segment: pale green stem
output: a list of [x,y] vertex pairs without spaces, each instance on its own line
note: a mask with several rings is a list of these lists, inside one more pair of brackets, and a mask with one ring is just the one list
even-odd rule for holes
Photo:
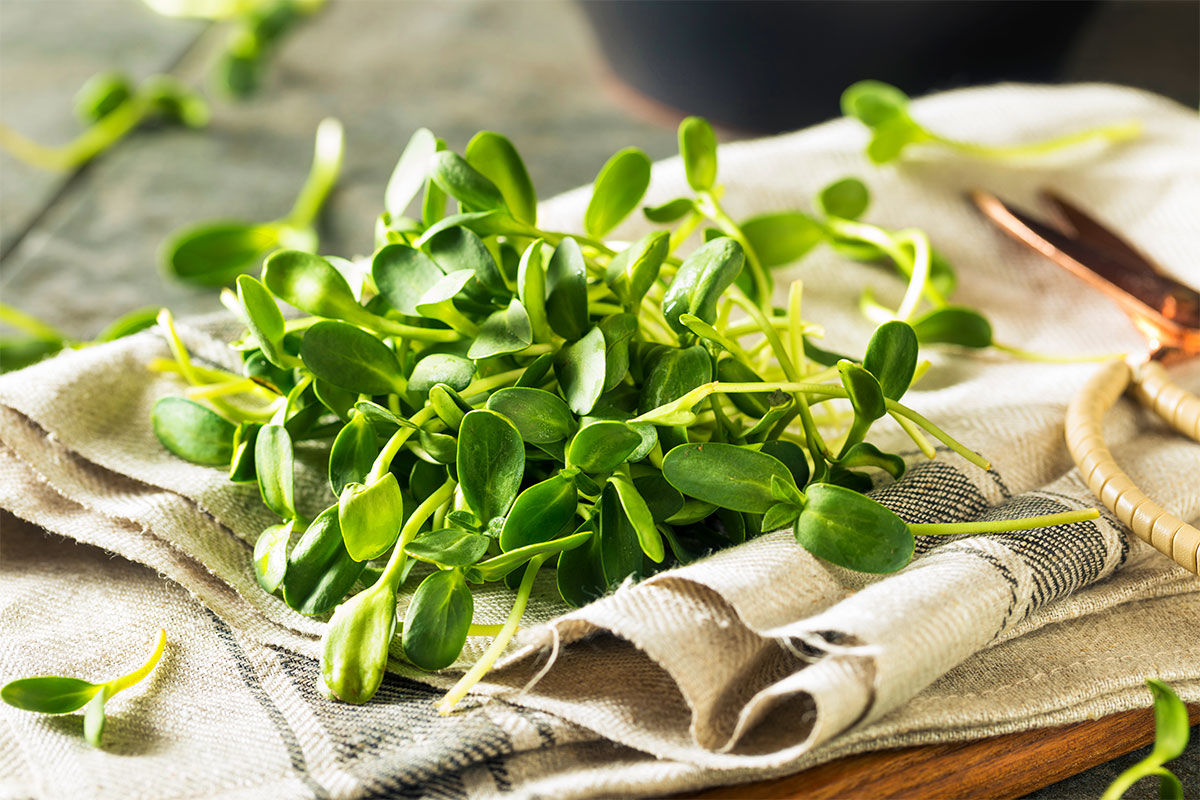
[[896,313],[898,319],[907,322],[915,315],[922,296],[929,282],[931,270],[931,252],[928,237],[923,231],[912,230],[900,233],[912,246],[914,252],[911,263],[911,275],[906,292]]
[[497,636],[503,629],[503,624],[481,624],[471,623],[468,629],[468,636]]
[[932,459],[936,458],[936,451],[928,439],[917,425],[901,415],[889,411],[889,414],[913,441],[925,457]]
[[[797,369],[797,378],[806,367],[806,357],[804,351],[804,341],[802,327],[798,324],[788,324],[788,332],[791,356]],[[796,280],[790,285],[788,294],[787,315],[789,323],[798,323],[802,318],[802,306],[803,284],[801,280]]]
[[692,234],[704,218],[700,213],[693,211],[687,215],[684,219],[670,234],[668,242],[668,253],[674,253]]
[[[907,278],[911,279],[913,274],[912,259],[896,239],[900,234],[893,234],[879,227],[864,223],[832,217],[825,221],[829,228],[836,234],[845,238],[861,241],[876,246],[887,255]],[[924,293],[934,305],[940,307],[946,305],[946,300],[931,282],[926,281],[922,288]]]
[[1124,360],[1129,353],[1117,353],[1070,355],[1047,354],[1030,351],[997,342],[993,342],[991,346],[995,349],[1025,361],[1062,364],[1104,362],[1116,360]]
[[190,399],[205,399],[224,396],[226,395],[266,391],[266,388],[249,378],[244,378],[236,380],[188,388],[185,393]]
[[160,629],[153,652],[144,664],[132,672],[108,683],[114,694],[136,684],[144,678],[154,669],[165,649],[166,641],[165,629]]
[[569,237],[575,240],[578,245],[591,247],[602,254],[611,257],[616,255],[617,253],[602,242],[582,235],[569,233],[541,231],[537,231],[532,235],[542,238],[548,243],[555,246],[561,243],[562,240]]
[[316,134],[313,161],[307,178],[292,209],[284,219],[284,223],[301,229],[311,227],[340,173],[344,154],[344,134],[342,125],[336,118],[325,118],[319,123]]
[[461,339],[463,335],[453,330],[425,328],[400,323],[375,315],[365,314],[362,320],[363,325],[393,336],[428,342],[453,342]]
[[535,556],[528,562],[511,611],[501,630],[484,654],[441,700],[436,707],[439,714],[446,715],[454,708],[483,677],[500,658],[516,630],[525,610],[537,573],[549,555]]
[[[731,287],[730,297],[736,303],[758,323],[761,332],[766,338],[781,368],[790,381],[797,381],[799,376],[777,332],[763,311],[735,285]],[[830,456],[829,451],[812,417],[807,398],[803,393],[798,392],[794,394],[797,404],[797,409],[806,434],[807,445],[814,458],[818,455]]]
[[974,521],[951,523],[908,523],[909,530],[916,536],[931,535],[947,535],[1001,533],[1021,531],[1076,523],[1097,519],[1100,515],[1098,509],[1086,509],[1008,520]]
[[1046,140],[1027,144],[998,146],[986,145],[949,139],[935,134],[929,133],[932,140],[969,154],[986,158],[1008,158],[1045,155],[1097,139],[1102,139],[1110,143],[1118,143],[1136,138],[1141,135],[1142,126],[1139,120],[1128,120],[1121,122],[1064,135]]
[[[408,439],[417,429],[402,425],[389,439],[375,460],[365,482],[368,486],[381,479],[389,469],[392,461]],[[418,428],[436,415],[432,406],[426,406],[413,415],[410,422]]]
[[76,343],[70,337],[46,323],[9,305],[0,303],[0,322],[23,331],[40,340],[51,342],[63,342],[71,344]]
[[771,287],[765,271],[754,249],[740,228],[721,206],[713,192],[700,192],[700,208],[725,233],[737,241],[741,245],[761,304],[765,307],[770,307],[771,299]]
[[90,160],[127,134],[138,125],[150,110],[150,103],[138,96],[134,96],[88,128],[69,144],[61,147],[46,147],[24,136],[6,125],[0,124],[0,146],[25,163],[43,169],[58,171],[67,171],[78,167]]
[[397,542],[379,579],[372,589],[386,585],[394,592],[399,585],[406,559],[405,548],[415,537],[426,520],[452,495],[457,485],[453,479],[448,479],[442,486],[418,505],[401,529]]

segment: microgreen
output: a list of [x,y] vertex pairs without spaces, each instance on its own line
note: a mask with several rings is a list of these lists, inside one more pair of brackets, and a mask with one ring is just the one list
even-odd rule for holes
[[344,136],[341,123],[331,118],[322,121],[318,127],[313,161],[308,178],[291,212],[284,217],[268,222],[256,222],[229,220],[199,223],[174,233],[163,248],[162,259],[166,273],[175,279],[200,286],[223,286],[257,266],[267,254],[282,247],[313,252],[318,243],[314,222],[340,171],[344,146]]
[[910,145],[926,143],[934,144],[975,157],[998,159],[1021,159],[1048,155],[1089,142],[1118,143],[1135,138],[1141,134],[1141,124],[1135,121],[1124,121],[1073,133],[1043,141],[1024,144],[996,146],[958,141],[931,132],[911,117],[908,106],[910,98],[895,87],[875,80],[865,80],[854,84],[845,90],[840,101],[844,116],[857,118],[869,128],[872,135],[866,153],[872,161],[882,164],[899,158]]
[[166,646],[166,630],[159,630],[152,654],[142,665],[132,672],[104,683],[92,683],[73,677],[46,676],[17,679],[9,682],[0,689],[0,699],[12,706],[23,710],[46,714],[66,714],[86,707],[84,718],[84,738],[94,747],[101,747],[106,718],[105,705],[117,693],[141,682],[156,666]]
[[1151,753],[1144,759],[1121,773],[1105,791],[1100,800],[1119,800],[1136,782],[1145,777],[1159,777],[1159,797],[1163,800],[1184,800],[1184,791],[1181,781],[1163,765],[1184,754],[1189,738],[1189,717],[1187,707],[1169,686],[1153,678],[1145,680],[1154,700],[1155,728],[1155,741]]
[[[159,401],[155,428],[172,453],[205,463],[229,464],[236,480],[257,480],[264,502],[282,521],[263,532],[253,554],[259,583],[305,614],[333,613],[323,647],[321,674],[326,691],[348,702],[367,702],[381,681],[397,625],[405,658],[425,670],[454,664],[472,627],[473,586],[502,580],[516,592],[512,611],[485,654],[438,706],[448,711],[500,656],[519,624],[539,569],[549,564],[563,602],[579,606],[620,585],[775,529],[791,528],[798,543],[818,557],[860,572],[890,572],[906,566],[915,552],[915,536],[1013,530],[1094,519],[1095,512],[1075,512],[1015,521],[910,525],[862,492],[904,473],[905,461],[867,442],[873,422],[891,415],[931,457],[930,436],[978,466],[988,462],[900,401],[918,373],[920,345],[950,339],[959,310],[942,295],[933,250],[919,230],[892,231],[860,221],[870,199],[865,185],[851,177],[826,188],[814,203],[821,213],[783,212],[737,224],[721,206],[715,134],[704,120],[689,117],[679,130],[684,167],[694,194],[648,212],[649,218],[679,223],[626,245],[599,241],[640,203],[649,182],[649,160],[633,147],[617,154],[599,171],[580,235],[537,228],[534,190],[513,142],[485,131],[459,156],[424,128],[414,133],[391,176],[369,269],[292,248],[267,256],[260,281],[243,274],[229,303],[244,318],[248,332],[238,343],[244,377],[194,365],[164,316],[174,369],[190,381],[189,398]],[[887,310],[861,358],[843,357],[809,341],[821,329],[803,321],[801,284],[790,285],[783,314],[772,304],[772,268],[792,261],[821,243],[857,258],[888,261],[910,285],[900,309]],[[305,438],[328,448],[330,495],[327,509],[309,523],[296,513],[292,484],[293,449]],[[399,624],[397,593],[417,560],[435,568],[416,588]],[[673,254],[705,220],[711,227],[704,244],[679,257]],[[849,405],[850,413],[813,414],[830,401]],[[421,219],[402,217],[423,190]],[[288,321],[282,302],[310,316]],[[447,197],[456,199],[461,213],[445,216]]]

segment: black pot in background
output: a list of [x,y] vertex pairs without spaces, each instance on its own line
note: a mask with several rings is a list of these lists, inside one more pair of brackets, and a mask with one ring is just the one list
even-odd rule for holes
[[580,4],[591,22],[613,73],[637,91],[679,112],[704,115],[718,125],[747,132],[770,133],[798,128],[839,115],[840,92],[858,79],[873,78],[892,83],[913,96],[939,89],[1004,80],[1053,81],[1075,35],[1099,5],[1092,0],[1065,2],[1023,2],[1011,0],[809,0],[805,2],[773,2],[761,0],[585,0]]

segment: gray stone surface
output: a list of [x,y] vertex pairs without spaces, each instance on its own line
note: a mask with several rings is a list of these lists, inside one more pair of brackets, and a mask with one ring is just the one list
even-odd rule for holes
[[[171,68],[204,27],[203,23],[167,20],[153,13],[136,0],[0,0],[0,120],[19,132],[46,145],[65,144],[83,129],[72,112],[72,97],[87,78],[103,70],[120,70],[137,79]],[[32,168],[4,154],[0,156],[0,253],[6,252],[19,231],[25,230],[71,176]]]
[[[89,336],[116,314],[144,304],[167,304],[184,314],[217,308],[216,294],[169,284],[159,275],[157,255],[163,239],[179,226],[215,217],[266,220],[286,214],[307,170],[315,127],[323,116],[337,116],[346,124],[348,150],[343,179],[322,220],[323,250],[343,255],[370,250],[373,224],[391,168],[413,129],[428,126],[458,149],[480,128],[504,131],[521,151],[543,197],[589,181],[610,154],[626,144],[638,144],[656,159],[674,152],[674,130],[638,119],[605,91],[588,31],[578,11],[568,3],[400,2],[396,0],[356,0],[331,4],[317,19],[285,41],[261,94],[246,104],[215,103],[212,126],[204,132],[169,129],[142,132],[83,171],[0,265],[0,289],[5,301],[56,323],[74,335]],[[204,82],[209,56],[225,33],[212,29],[186,57],[176,73],[199,86]],[[39,24],[57,3],[46,3],[41,16],[24,7],[11,26],[24,26],[23,36],[43,41]],[[94,0],[115,16],[142,17],[145,11],[136,4]],[[5,70],[21,53],[0,53]],[[29,190],[5,183],[4,197]],[[68,97],[46,99],[63,113]],[[25,196],[4,202],[34,202]]]

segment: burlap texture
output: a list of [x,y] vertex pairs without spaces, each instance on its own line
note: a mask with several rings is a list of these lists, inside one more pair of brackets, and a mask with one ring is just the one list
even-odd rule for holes
[[[920,558],[900,574],[869,581],[813,559],[785,534],[774,534],[640,584],[562,617],[549,583],[540,587],[518,649],[480,690],[494,699],[445,720],[432,713],[430,701],[452,676],[425,676],[401,665],[372,704],[356,709],[322,700],[311,687],[323,621],[302,617],[257,588],[249,561],[250,542],[271,521],[252,488],[233,486],[220,471],[187,464],[161,450],[146,421],[155,398],[181,391],[177,380],[145,371],[146,362],[167,352],[157,333],[74,352],[0,380],[0,508],[5,509],[0,590],[0,679],[55,672],[100,678],[138,661],[156,627],[167,626],[172,650],[152,683],[114,700],[109,755],[87,749],[71,719],[48,720],[4,707],[0,746],[0,791],[47,796],[364,796],[372,793],[439,796],[652,794],[789,772],[852,751],[979,736],[1082,719],[1149,703],[1142,678],[1159,675],[1192,701],[1200,698],[1200,581],[1129,536],[1112,519],[1031,534],[922,542]],[[1200,285],[1194,254],[1200,227],[1200,124],[1193,113],[1145,93],[1105,86],[1049,88],[1002,86],[933,96],[915,105],[918,118],[958,139],[1026,141],[1120,119],[1140,117],[1147,133],[1134,145],[1035,164],[988,164],[932,152],[880,169],[861,157],[866,133],[845,119],[787,136],[721,148],[721,179],[733,217],[782,208],[809,208],[813,192],[850,173],[866,179],[875,197],[868,221],[922,228],[961,273],[957,301],[986,311],[1001,342],[1060,355],[1137,350],[1143,343],[1111,302],[999,235],[963,200],[965,190],[979,185],[1032,208],[1036,189],[1050,185],[1116,226],[1182,280]],[[876,496],[910,521],[1010,517],[1094,505],[1061,443],[1064,406],[1097,366],[1028,363],[993,354],[932,351],[933,368],[905,400],[993,462],[986,473],[945,452],[929,465],[910,452],[911,473]],[[1134,403],[1123,399],[1105,422],[1116,460],[1148,494],[1184,520],[1200,517],[1200,445],[1180,438]],[[829,347],[859,352],[871,330],[852,310],[863,285],[890,301],[903,286],[887,274],[821,250],[779,277],[804,279],[806,316],[827,326]],[[581,189],[543,205],[542,221],[550,229],[578,227],[587,193]],[[668,199],[686,189],[677,159],[656,165],[649,202]],[[220,364],[228,329],[187,329],[195,353]],[[501,619],[508,598],[498,592],[478,600],[477,622]],[[128,559],[42,537],[16,518]],[[1186,387],[1200,389],[1200,370],[1184,364],[1171,374]],[[302,479],[301,493],[318,502],[321,469]],[[881,426],[879,443],[905,449],[900,432]]]

